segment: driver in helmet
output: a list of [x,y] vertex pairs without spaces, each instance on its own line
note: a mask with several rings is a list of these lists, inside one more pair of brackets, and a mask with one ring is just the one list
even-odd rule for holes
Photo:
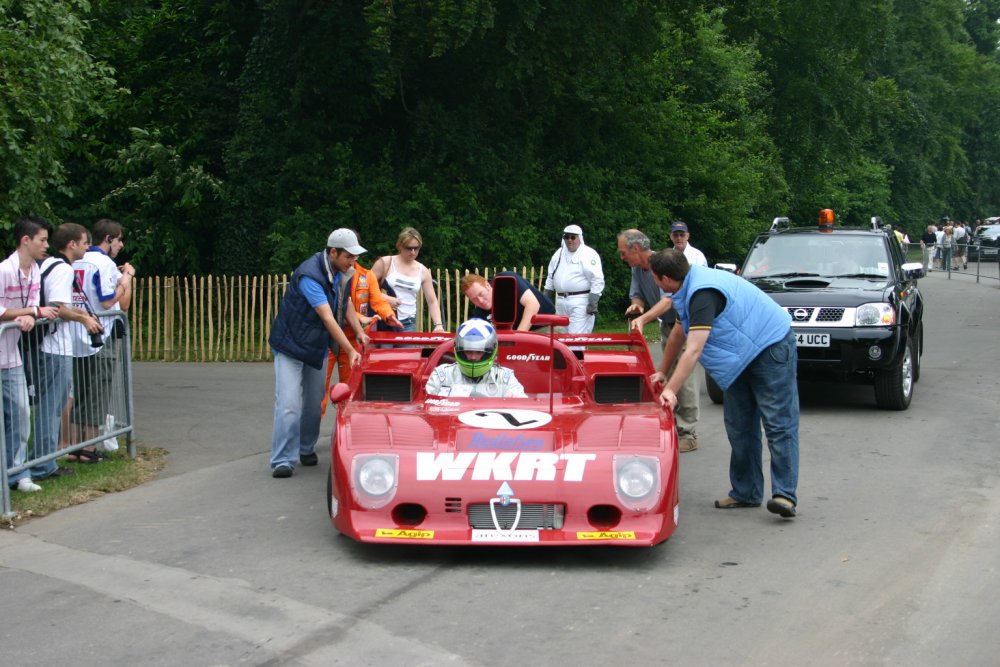
[[487,320],[471,319],[460,325],[454,339],[455,363],[441,365],[435,368],[427,382],[426,392],[431,395],[451,397],[526,397],[523,387],[514,374],[513,370],[495,364],[498,345],[496,330]]

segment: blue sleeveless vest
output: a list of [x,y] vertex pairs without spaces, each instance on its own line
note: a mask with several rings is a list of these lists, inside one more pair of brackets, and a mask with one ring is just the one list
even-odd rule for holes
[[691,266],[688,274],[672,299],[685,333],[690,330],[690,298],[698,289],[713,288],[725,295],[727,305],[716,318],[699,361],[722,389],[726,390],[761,351],[784,338],[790,330],[791,316],[765,293],[744,279],[727,272],[700,266]]
[[343,323],[344,307],[344,289],[349,282],[349,276],[342,275],[338,291],[342,294],[335,294],[325,266],[324,258],[325,252],[318,252],[296,268],[282,301],[269,338],[269,343],[273,349],[317,369],[321,369],[332,342],[324,324],[299,288],[300,280],[307,275],[322,286],[338,323]]

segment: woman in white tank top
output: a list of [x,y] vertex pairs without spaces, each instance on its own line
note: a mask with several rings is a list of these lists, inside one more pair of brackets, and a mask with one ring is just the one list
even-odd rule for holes
[[384,256],[375,262],[372,269],[379,281],[391,286],[396,295],[395,298],[386,296],[397,312],[397,317],[403,325],[403,331],[416,331],[417,293],[422,290],[427,303],[427,309],[435,332],[444,330],[438,301],[429,270],[416,259],[422,246],[422,238],[418,231],[411,227],[406,227],[399,234],[396,244],[399,255]]

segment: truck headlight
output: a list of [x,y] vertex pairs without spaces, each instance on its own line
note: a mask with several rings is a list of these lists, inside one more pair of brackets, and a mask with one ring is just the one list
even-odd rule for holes
[[856,326],[890,326],[896,324],[896,314],[891,304],[880,302],[865,304],[857,308],[856,315]]
[[362,454],[354,457],[353,462],[352,478],[354,482],[354,494],[358,503],[367,509],[378,509],[389,503],[395,495],[398,479],[399,456],[395,454]]
[[659,460],[655,457],[643,456],[623,456],[614,456],[614,470],[616,495],[623,506],[636,511],[645,511],[654,508],[659,500],[661,492]]

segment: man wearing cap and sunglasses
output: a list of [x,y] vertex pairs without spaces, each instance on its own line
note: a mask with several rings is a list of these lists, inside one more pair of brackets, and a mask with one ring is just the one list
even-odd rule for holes
[[364,347],[369,341],[351,304],[347,290],[354,272],[354,261],[367,250],[359,245],[356,233],[341,227],[330,234],[325,252],[318,252],[296,268],[290,280],[268,339],[274,354],[275,376],[275,407],[270,464],[274,478],[292,477],[297,458],[305,466],[316,466],[318,458],[314,451],[320,429],[322,396],[325,384],[325,367],[329,349],[341,348],[347,351],[351,367],[359,362],[360,356],[345,335],[342,327],[345,322],[355,333],[357,341]]
[[574,224],[564,227],[561,246],[551,258],[544,286],[544,294],[555,301],[556,314],[569,317],[568,334],[592,333],[599,302],[605,283],[600,255],[584,243],[582,229]]

